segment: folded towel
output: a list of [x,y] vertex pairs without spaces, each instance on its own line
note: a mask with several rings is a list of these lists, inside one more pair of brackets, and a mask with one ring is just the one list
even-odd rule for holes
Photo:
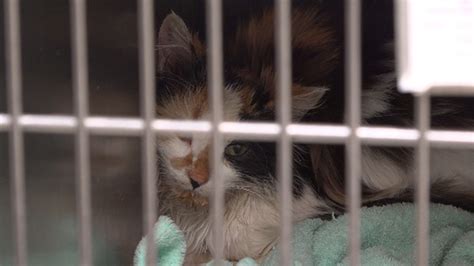
[[[399,203],[390,205],[366,208],[361,209],[361,265],[413,265],[415,253],[415,218],[416,210],[413,204],[405,203]],[[430,208],[430,265],[474,265],[474,214],[451,206],[436,204],[432,204]],[[343,215],[329,221],[318,219],[309,219],[295,225],[293,232],[293,253],[294,265],[348,265],[347,226],[349,216]],[[158,240],[162,239],[164,243],[159,243],[159,262],[163,265],[178,265],[184,258],[184,239],[182,234],[175,226],[171,228],[176,231],[167,231],[167,235],[158,236]],[[277,265],[280,251],[274,247],[262,265]],[[137,249],[135,265],[143,265],[143,242]],[[238,266],[253,265],[258,265],[253,259],[247,258],[239,262]],[[157,223],[158,233],[160,227],[170,228],[172,224],[169,219],[165,219],[166,223],[162,225],[163,217]],[[178,264],[167,264],[168,260]],[[169,244],[175,242],[175,247]],[[180,257],[171,259],[175,255]],[[173,242],[166,238],[171,237]]]
[[[416,234],[415,229],[416,209],[413,204],[399,204],[378,207],[363,208],[361,212],[361,265],[412,265],[414,261]],[[449,206],[437,204],[432,204],[430,210],[430,265],[474,265],[474,214]],[[344,215],[330,221],[323,221],[319,219],[306,220],[295,226],[293,246],[295,265],[348,265],[348,236],[347,232],[348,216]],[[278,258],[278,251],[274,251],[263,264],[274,265]]]
[[[185,238],[183,234],[170,218],[162,215],[154,227],[154,239],[157,244],[157,261],[158,265],[175,266],[183,265],[186,248]],[[138,245],[134,257],[134,265],[146,266],[146,240],[144,237]]]

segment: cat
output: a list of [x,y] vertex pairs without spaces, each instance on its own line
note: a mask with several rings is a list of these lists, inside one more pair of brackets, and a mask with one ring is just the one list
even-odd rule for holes
[[[261,261],[279,240],[279,210],[275,164],[276,158],[275,143],[242,141],[226,138],[222,164],[225,193],[224,232],[224,257],[232,262],[247,256]],[[158,188],[159,214],[170,216],[183,231],[187,242],[186,264],[209,261],[214,248],[208,198],[211,194],[213,180],[209,175],[209,157],[210,137],[196,134],[191,137],[175,135],[160,136],[158,140],[159,170]],[[292,58],[293,62],[292,107],[292,122],[327,122],[341,114],[343,97],[341,75],[343,68],[343,41],[328,15],[317,7],[299,8],[292,9]],[[232,37],[224,47],[225,67],[225,84],[223,90],[223,116],[226,121],[275,121],[275,112],[274,17],[273,10],[266,10],[237,26]],[[190,31],[184,20],[172,12],[162,21],[157,40],[157,117],[184,120],[205,120],[210,118],[206,78],[206,46],[197,34]],[[344,191],[343,148],[313,144],[293,144],[293,222],[313,217],[343,212],[345,199]],[[413,190],[413,153],[406,149],[387,149],[363,147],[362,152],[362,183],[365,202],[396,198]],[[385,121],[394,125],[410,125],[409,119],[402,115],[402,107],[411,103],[396,91],[396,78],[392,67],[383,68],[369,84],[364,84],[362,95],[362,119],[365,124],[377,124]],[[474,161],[473,152],[439,151],[432,155],[433,173],[432,177],[433,191],[470,194],[466,187],[474,185],[469,167]],[[433,124],[437,125],[437,117],[445,119],[460,112],[455,108],[441,101],[433,103]]]

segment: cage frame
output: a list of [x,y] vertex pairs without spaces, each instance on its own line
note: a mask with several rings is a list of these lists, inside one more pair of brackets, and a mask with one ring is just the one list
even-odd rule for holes
[[223,264],[223,184],[219,176],[223,147],[223,138],[228,136],[249,140],[269,140],[277,142],[279,190],[281,211],[281,265],[289,265],[292,257],[291,242],[291,184],[292,178],[291,145],[297,142],[331,144],[343,144],[346,148],[347,192],[348,196],[350,265],[359,265],[360,253],[361,149],[362,145],[376,145],[415,148],[417,221],[417,265],[428,265],[429,227],[429,164],[430,148],[435,147],[458,149],[474,149],[474,131],[432,130],[429,123],[431,95],[451,95],[460,92],[471,95],[472,91],[454,91],[449,88],[438,88],[415,94],[415,128],[361,126],[360,99],[361,93],[361,31],[361,0],[345,0],[346,8],[346,78],[345,124],[303,124],[291,123],[289,92],[291,84],[291,49],[290,36],[291,0],[276,0],[276,58],[278,73],[278,86],[277,121],[273,123],[241,122],[224,122],[222,116],[222,91],[223,85],[222,60],[222,0],[207,0],[207,26],[210,49],[209,86],[212,117],[210,121],[187,121],[156,119],[154,108],[155,94],[153,0],[137,0],[139,14],[138,19],[140,71],[141,117],[110,117],[90,116],[88,112],[88,79],[86,13],[86,0],[70,0],[71,15],[73,88],[74,93],[75,115],[46,115],[24,114],[22,110],[22,86],[19,0],[5,0],[5,43],[8,113],[0,113],[0,131],[9,133],[9,155],[14,235],[15,259],[16,265],[27,265],[27,232],[26,223],[23,133],[71,134],[75,136],[77,194],[80,265],[92,265],[92,258],[89,149],[88,140],[90,135],[125,136],[138,136],[142,138],[143,198],[144,213],[142,218],[147,241],[147,265],[156,265],[153,225],[157,218],[157,204],[156,187],[157,173],[155,148],[157,134],[207,134],[212,136],[212,175],[216,180],[216,188],[212,198],[211,216],[215,223],[215,240],[218,248],[213,255],[217,264]]

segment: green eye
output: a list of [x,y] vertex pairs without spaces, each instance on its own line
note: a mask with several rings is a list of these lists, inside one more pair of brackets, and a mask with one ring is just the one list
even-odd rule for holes
[[248,146],[244,144],[229,144],[225,149],[225,155],[233,157],[241,156],[245,154],[248,150]]

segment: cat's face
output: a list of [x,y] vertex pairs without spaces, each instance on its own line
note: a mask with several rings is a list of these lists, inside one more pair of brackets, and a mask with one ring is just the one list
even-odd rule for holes
[[[159,32],[157,50],[158,54],[157,113],[158,118],[185,120],[207,120],[211,119],[208,101],[205,60],[206,49],[196,36],[190,33],[183,20],[175,14],[170,14],[164,20]],[[249,50],[262,48],[255,47],[242,36],[246,32],[251,35],[256,35],[255,28],[251,23],[248,30],[240,29],[235,37],[250,46],[242,49],[251,62],[251,66],[234,61],[236,66],[226,66],[223,96],[223,115],[225,121],[247,121],[252,120],[273,121],[275,117],[275,80],[273,66],[273,57],[266,57],[262,53],[262,62],[255,62],[251,54],[259,52]],[[213,179],[210,175],[209,153],[211,142],[210,136],[196,134],[185,138],[175,135],[161,136],[158,141],[158,148],[161,164],[162,180],[177,190],[190,192],[194,195],[209,196],[212,190]],[[270,142],[252,142],[226,138],[222,164],[222,177],[226,191],[231,194],[235,192],[244,191],[251,193],[276,192],[275,165],[275,144]],[[327,89],[319,86],[308,86],[296,82],[292,87],[292,116],[294,121],[301,119],[308,111],[313,110],[321,103],[321,99]],[[234,53],[234,58],[242,58],[232,46],[224,52]],[[266,18],[267,22],[263,23],[253,22],[256,26],[268,23],[272,18]],[[300,54],[318,54],[311,51]],[[316,75],[310,75],[312,79],[316,79]],[[306,56],[310,60],[314,60],[310,57]]]
[[[203,196],[208,196],[213,183],[213,179],[209,177],[210,171],[209,154],[211,142],[210,136],[197,133],[191,136],[184,137],[175,135],[160,137],[158,147],[164,172],[168,181],[184,190],[188,190]],[[199,87],[197,88],[191,88],[185,93],[173,95],[166,103],[162,103],[157,109],[158,115],[171,119],[188,120],[209,120],[211,117],[207,97],[207,92],[205,87]],[[234,163],[234,159],[242,159],[246,157],[251,153],[247,145],[243,143],[239,144],[231,139],[226,139],[224,144],[226,145],[223,163],[222,163],[224,186],[230,188],[241,183],[241,174]],[[230,121],[240,121],[239,115],[243,106],[239,93],[232,90],[226,87],[224,95],[224,119]]]

